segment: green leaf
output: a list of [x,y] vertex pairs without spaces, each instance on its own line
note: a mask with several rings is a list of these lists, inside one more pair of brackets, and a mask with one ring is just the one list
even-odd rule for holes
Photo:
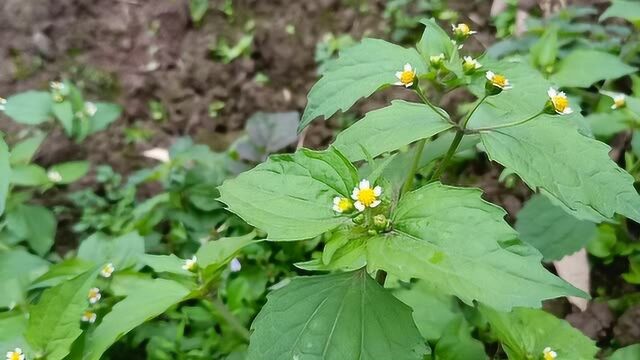
[[88,172],[90,167],[90,162],[86,161],[73,161],[69,162],[57,164],[48,169],[51,172],[57,172],[60,176],[62,180],[55,182],[61,184],[69,184],[74,182],[85,176]]
[[289,285],[270,294],[267,302],[252,325],[253,330],[246,360],[289,360],[293,359],[308,360],[314,359],[331,360],[357,359],[366,360],[390,359],[399,360],[421,360],[428,351],[411,317],[411,309],[395,298],[379,285],[364,270],[320,276],[294,278]]
[[116,120],[121,116],[122,112],[122,108],[118,105],[110,103],[99,102],[95,103],[96,107],[96,113],[89,119],[90,125],[90,129],[89,134],[90,134],[106,129],[112,122]]
[[614,17],[619,17],[627,20],[633,23],[639,21],[640,21],[640,5],[637,1],[625,0],[613,0],[611,6],[605,10],[605,12],[600,16],[599,21],[602,21],[609,18]]
[[542,358],[543,351],[547,346],[557,353],[557,359],[576,360],[594,359],[598,349],[593,341],[574,328],[568,323],[542,310],[523,308],[518,308],[509,313],[498,312],[485,306],[480,306],[481,313],[489,320],[492,333],[499,339],[510,359],[533,359]]
[[41,276],[34,280],[29,286],[29,290],[54,286],[77,276],[89,270],[95,266],[91,263],[75,258],[70,258],[49,267],[49,270]]
[[438,56],[440,53],[445,55],[444,67],[453,72],[456,76],[461,77],[464,75],[461,59],[456,45],[451,40],[447,33],[436,23],[435,19],[421,20],[421,24],[425,25],[425,29],[420,40],[416,46],[418,50],[422,55],[424,59],[428,61],[431,56]]
[[51,118],[52,104],[51,96],[48,92],[36,91],[28,91],[9,97],[7,100],[4,113],[15,121],[21,123],[31,125],[39,124],[48,120]]
[[147,266],[151,267],[155,272],[160,273],[164,272],[169,273],[188,276],[193,276],[194,274],[182,268],[185,262],[185,260],[178,258],[175,254],[165,255],[156,255],[144,254],[139,257],[140,262]]
[[46,137],[45,133],[38,132],[34,135],[16,144],[11,150],[11,155],[10,159],[11,165],[25,165],[29,163]]
[[189,5],[190,13],[192,21],[196,23],[200,22],[206,13],[209,7],[209,0],[190,0]]
[[74,278],[44,291],[38,303],[30,308],[30,315],[28,327],[25,335],[31,346],[37,351],[44,353],[48,360],[61,360],[70,352],[71,345],[82,332],[80,328],[80,320],[83,312],[88,306],[87,297],[88,291],[94,284],[98,271],[89,271]]
[[531,48],[531,56],[535,65],[545,71],[547,66],[553,65],[557,57],[559,48],[558,41],[558,27],[552,26],[546,29],[542,36]]
[[74,114],[73,107],[70,101],[65,100],[65,101],[58,103],[53,103],[52,108],[53,113],[61,124],[66,134],[70,137],[75,135],[75,131],[74,126],[75,118]]
[[489,358],[485,353],[484,344],[471,336],[471,328],[464,319],[461,317],[456,319],[447,326],[442,337],[437,342],[434,351],[435,355],[434,360],[484,360]]
[[556,116],[542,116],[525,124],[481,133],[482,142],[490,159],[499,163],[516,173],[530,187],[543,193],[564,206],[565,210],[580,219],[589,219],[597,222],[612,218],[617,212],[640,223],[640,197],[633,186],[634,178],[617,166],[608,155],[610,147],[603,143],[580,134],[576,128],[562,117]]
[[436,112],[426,105],[398,100],[394,100],[390,106],[367,113],[365,117],[339,134],[333,145],[351,161],[357,161],[367,158],[362,150],[362,146],[374,157],[386,152],[395,150],[414,141],[433,136],[452,127],[452,125],[444,119]]
[[170,307],[182,301],[189,293],[188,289],[176,282],[162,279],[156,279],[138,283],[137,289],[129,294],[125,299],[117,303],[104,318],[87,340],[82,360],[99,360],[104,352],[121,337],[133,329],[147,321],[163,313]]
[[50,181],[45,170],[41,167],[32,163],[27,165],[17,165],[12,168],[11,173],[10,180],[11,184],[19,186],[38,186],[45,185],[50,183]]
[[233,237],[227,237],[212,241],[206,243],[199,248],[196,254],[198,265],[205,270],[203,270],[206,275],[210,274],[224,266],[230,261],[237,252],[246,246],[256,242],[255,238],[257,233],[252,232],[243,236]]
[[85,260],[91,261],[98,265],[102,265],[112,262],[117,271],[137,264],[138,259],[140,255],[144,254],[144,239],[136,232],[132,232],[113,239],[103,233],[97,233],[92,235],[81,243],[78,250],[78,258]]
[[554,205],[551,201],[544,196],[537,194],[531,198],[517,215],[516,229],[520,234],[520,239],[538,249],[543,255],[545,261],[557,260],[584,247],[598,235],[597,226],[594,222],[577,219],[559,207]]
[[219,188],[221,196],[219,200],[226,204],[230,210],[252,225],[267,232],[269,240],[288,241],[308,239],[323,233],[349,221],[348,217],[337,215],[332,208],[332,201],[335,196],[349,197],[358,180],[356,171],[350,162],[332,148],[326,151],[314,151],[302,149],[293,154],[274,155],[266,162],[232,180],[228,180]]
[[0,137],[0,216],[4,213],[6,201],[7,197],[9,193],[9,189],[11,174],[11,170],[9,162],[9,152],[8,147],[4,141],[1,135]]
[[612,354],[609,360],[636,360],[640,358],[640,344],[634,344],[636,345],[631,345],[617,350]]
[[57,226],[57,222],[53,212],[44,207],[37,205],[33,205],[19,204],[8,213],[6,219],[8,229],[18,237],[27,241],[32,249],[39,255],[43,256],[47,254],[53,245]]
[[517,233],[503,220],[506,211],[481,199],[481,192],[477,189],[448,187],[435,182],[406,194],[399,203],[392,220],[393,232],[379,235],[367,241],[367,260],[369,269],[382,269],[403,279],[421,278],[441,293],[454,295],[471,306],[474,300],[502,309],[509,309],[515,306],[539,307],[542,300],[568,295],[587,296],[543,268],[540,262],[541,256],[538,251],[516,239]]
[[629,74],[635,73],[638,69],[625,63],[617,56],[607,53],[595,50],[588,50],[580,49],[572,52],[559,62],[558,69],[551,77],[551,81],[562,87],[589,87],[594,83],[601,80],[616,79]]
[[592,113],[585,117],[585,119],[589,124],[594,135],[600,137],[609,138],[618,133],[631,128],[627,121],[627,116],[623,113],[619,111],[613,111],[615,112],[603,113]]
[[418,281],[412,284],[410,288],[401,288],[394,291],[394,295],[400,300],[413,309],[413,318],[423,337],[430,341],[435,341],[441,338],[448,326],[455,321],[463,318],[463,314],[455,297],[437,292],[428,282],[422,281]]
[[398,82],[395,73],[403,69],[404,64],[409,63],[416,69],[418,76],[426,73],[427,69],[420,55],[413,49],[409,49],[377,39],[364,39],[362,42],[341,52],[340,57],[330,65],[321,78],[312,88],[308,95],[308,102],[298,129],[301,130],[317,117],[322,116],[327,119],[339,110],[346,111],[359,99],[370,95],[382,86]]
[[46,272],[49,266],[49,262],[29,253],[24,250],[19,249],[4,252],[0,252],[0,307],[8,307],[12,303],[21,303],[24,297],[24,292],[31,282]]

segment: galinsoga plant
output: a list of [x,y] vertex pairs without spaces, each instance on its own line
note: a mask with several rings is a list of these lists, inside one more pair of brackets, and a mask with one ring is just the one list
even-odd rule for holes
[[[340,54],[310,91],[300,130],[319,117],[328,118],[338,111],[348,109],[359,99],[390,86],[399,86],[415,94],[419,102],[395,100],[389,106],[371,112],[343,132],[325,152],[302,149],[293,154],[272,156],[263,164],[220,186],[221,201],[248,223],[267,232],[268,241],[298,241],[322,236],[325,241],[322,256],[296,266],[310,271],[324,271],[330,274],[296,278],[269,296],[267,303],[253,324],[248,359],[291,360],[323,359],[338,360],[423,359],[431,350],[412,319],[412,311],[383,286],[418,279],[438,293],[455,297],[483,313],[510,359],[590,359],[597,353],[595,345],[567,324],[539,310],[542,300],[566,296],[589,296],[547,271],[541,264],[541,253],[518,239],[518,233],[504,221],[505,210],[483,200],[481,190],[441,184],[440,178],[457,151],[476,146],[491,159],[517,175],[529,186],[577,218],[599,221],[609,220],[618,214],[640,222],[640,198],[633,186],[633,178],[608,157],[608,146],[591,138],[576,104],[571,104],[566,95],[525,63],[461,56],[462,44],[473,33],[466,24],[453,26],[453,40],[431,19],[416,48],[404,48],[381,40],[367,39]],[[457,120],[430,100],[425,93],[446,92],[463,86],[478,98],[466,114]],[[438,160],[430,178],[417,189],[414,184],[417,171]]]

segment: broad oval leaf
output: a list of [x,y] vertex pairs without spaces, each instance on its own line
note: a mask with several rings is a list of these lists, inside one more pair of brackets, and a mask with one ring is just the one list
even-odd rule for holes
[[8,194],[11,174],[11,170],[9,160],[10,157],[8,147],[4,141],[1,135],[0,138],[0,214],[1,216],[4,212],[6,201]]
[[293,154],[273,155],[264,163],[251,170],[241,174],[236,178],[225,182],[219,189],[221,196],[219,200],[226,204],[230,210],[250,224],[267,232],[269,240],[284,241],[303,240],[319,235],[348,221],[348,217],[338,215],[331,209],[334,196],[348,197],[358,181],[356,170],[348,160],[336,150],[332,148],[321,152],[302,149]]
[[43,256],[47,254],[53,245],[57,226],[57,222],[54,214],[51,210],[39,205],[20,204],[7,213],[6,220],[8,229],[18,237],[28,242],[30,246],[38,255]]
[[557,260],[576,251],[585,246],[598,235],[596,223],[578,219],[565,211],[560,207],[555,205],[543,195],[537,194],[529,200],[518,214],[515,228],[519,232],[521,240],[533,246],[543,254],[545,261]]
[[76,181],[85,176],[88,172],[90,168],[90,163],[87,161],[72,161],[54,165],[48,170],[51,172],[55,172],[59,175],[61,179],[56,183],[63,184],[69,184]]
[[427,61],[432,56],[437,56],[441,54],[445,54],[444,67],[452,72],[459,77],[463,77],[462,59],[460,57],[457,46],[443,29],[438,24],[434,18],[421,20],[421,23],[426,26],[420,40],[416,46],[418,50]]
[[454,295],[469,305],[476,300],[501,309],[509,309],[515,306],[539,307],[542,300],[568,295],[587,296],[543,268],[540,262],[542,256],[533,248],[516,240],[517,234],[504,220],[505,211],[481,199],[481,192],[475,189],[444,186],[439,183],[432,183],[405,195],[401,200],[393,218],[393,231],[370,239],[367,245],[367,260],[369,269],[382,269],[401,278],[421,278],[442,293]]
[[395,83],[397,79],[395,73],[402,70],[404,64],[409,63],[416,69],[418,76],[425,73],[427,69],[424,62],[415,49],[406,48],[378,39],[364,39],[362,42],[341,52],[339,57],[323,74],[322,78],[313,86],[308,95],[308,102],[298,128],[300,130],[304,128],[317,117],[322,116],[327,119],[339,110],[346,111],[359,99],[370,95],[382,86]]
[[638,69],[625,63],[617,56],[604,52],[593,50],[580,49],[573,52],[559,62],[557,72],[552,75],[551,80],[559,86],[566,87],[589,87],[594,83],[601,80],[616,79],[625,75],[635,73]]
[[28,327],[25,336],[31,346],[35,351],[45,354],[47,359],[56,360],[63,359],[70,351],[71,345],[82,332],[80,328],[80,320],[83,312],[88,306],[87,297],[88,291],[92,287],[99,271],[89,271],[44,291],[38,303],[30,309],[30,315]]
[[99,102],[95,103],[96,107],[96,113],[89,119],[90,123],[90,129],[89,133],[93,133],[102,130],[106,129],[111,123],[119,118],[122,112],[122,108],[118,105],[110,103]]
[[635,22],[640,21],[640,3],[634,0],[613,0],[611,6],[600,16],[599,20],[602,21],[609,18],[614,17],[618,17],[623,18],[631,22]]
[[612,218],[617,212],[640,223],[640,197],[633,186],[634,178],[615,164],[609,157],[610,146],[579,133],[575,126],[559,116],[542,116],[523,125],[481,132],[482,143],[490,159],[499,163],[513,171],[534,190],[539,190],[564,205],[564,209],[579,218],[599,221]]
[[12,119],[17,122],[30,125],[34,125],[39,124],[48,120],[51,118],[52,104],[51,95],[47,92],[39,91],[28,91],[14,95],[8,98],[5,107],[4,113]]
[[377,283],[363,270],[351,272],[320,276],[294,278],[287,286],[268,295],[268,301],[252,325],[253,331],[248,352],[247,360],[340,360],[349,359],[372,360],[384,359],[405,360],[420,360],[428,351],[411,317],[411,309],[395,298]]
[[486,306],[480,306],[480,311],[489,321],[492,332],[501,342],[505,351],[510,359],[541,359],[545,348],[549,347],[556,352],[558,359],[575,360],[581,360],[594,359],[598,349],[593,341],[566,322],[540,309],[517,308],[508,313],[498,312]]
[[614,352],[608,360],[635,360],[640,358],[640,344],[636,344],[628,346],[619,349]]
[[433,136],[452,127],[442,116],[425,104],[396,100],[390,106],[367,113],[362,119],[339,134],[333,145],[339,150],[351,161],[363,160],[367,157],[363,152],[363,147],[369,154],[374,157],[386,152],[395,150],[414,141]]
[[189,290],[177,282],[163,279],[155,279],[138,282],[136,290],[128,294],[126,298],[116,304],[100,323],[88,338],[82,360],[99,360],[104,352],[121,337],[139,325],[163,313],[170,307],[180,302],[189,294]]

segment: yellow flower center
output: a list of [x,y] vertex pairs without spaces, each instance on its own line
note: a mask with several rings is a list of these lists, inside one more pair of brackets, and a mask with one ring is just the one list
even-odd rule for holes
[[337,206],[343,212],[345,212],[351,210],[353,206],[350,200],[346,198],[341,198]]
[[9,360],[20,360],[20,354],[17,352],[11,352],[10,355]]
[[555,360],[555,358],[551,352],[545,352],[543,358],[544,356],[544,360]]
[[623,107],[625,104],[625,99],[623,98],[618,98],[614,100],[614,103],[617,108]]
[[568,107],[569,103],[568,98],[567,98],[563,96],[555,96],[552,98],[552,102],[557,112],[562,112]]
[[405,71],[407,70],[401,72],[400,79],[399,79],[401,83],[407,85],[413,82],[414,80],[415,75],[413,71]]
[[491,81],[493,84],[494,85],[502,88],[506,86],[508,81],[506,77],[502,75],[498,74],[495,74],[491,80]]
[[461,23],[460,25],[459,23],[457,30],[464,35],[468,35],[470,33],[470,29],[468,25],[463,23]]
[[98,295],[98,291],[97,291],[93,289],[91,289],[88,296],[89,298],[93,298],[97,296]]
[[368,207],[376,200],[376,196],[373,189],[369,188],[364,188],[366,189],[360,189],[357,196],[358,200],[359,201],[364,205]]

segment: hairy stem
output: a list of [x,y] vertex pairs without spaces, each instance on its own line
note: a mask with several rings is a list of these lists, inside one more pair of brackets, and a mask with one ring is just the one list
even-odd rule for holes
[[250,338],[250,333],[243,325],[230,311],[224,303],[216,296],[214,296],[212,302],[213,306],[233,330],[239,335],[248,343]]
[[401,191],[400,195],[401,195],[409,191],[413,185],[413,182],[418,169],[422,153],[424,149],[425,145],[427,141],[427,137],[426,139],[419,140],[415,148],[415,152],[412,165],[410,171]]
[[483,131],[489,131],[498,129],[503,128],[511,127],[523,124],[528,122],[534,119],[543,114],[544,114],[544,110],[526,119],[514,122],[503,124],[498,125],[490,127],[479,128],[473,129],[469,129],[468,132],[475,133]]

